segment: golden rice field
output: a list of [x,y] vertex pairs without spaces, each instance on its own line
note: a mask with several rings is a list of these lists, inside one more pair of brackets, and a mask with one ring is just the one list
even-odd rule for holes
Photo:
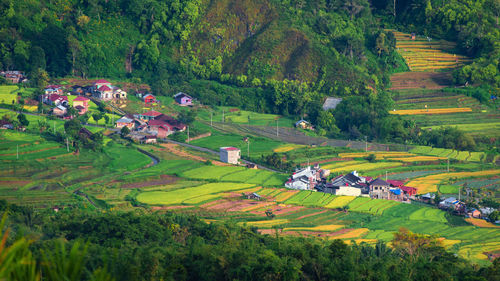
[[282,153],[294,150],[300,148],[305,147],[304,145],[292,144],[288,144],[286,145],[285,145],[275,148],[273,151],[277,153]]
[[472,112],[472,109],[467,107],[463,107],[465,108],[442,108],[422,109],[418,109],[398,110],[394,110],[389,112],[390,114],[401,115],[413,115],[434,114],[442,114],[457,113]]
[[300,191],[296,190],[289,190],[291,191],[282,192],[275,196],[275,200],[278,202],[283,202],[285,201]]
[[417,194],[423,194],[429,192],[437,192],[438,183],[439,184],[448,180],[451,178],[461,179],[462,178],[468,178],[489,176],[496,175],[500,175],[500,169],[493,169],[495,170],[490,170],[470,172],[459,172],[445,173],[430,175],[415,179],[407,183],[407,185],[417,188]]
[[461,247],[458,253],[461,257],[472,260],[476,259],[485,260],[488,258],[484,253],[485,252],[500,250],[500,242],[491,242],[487,243],[483,243],[473,244]]
[[361,152],[359,153],[341,153],[340,152],[339,157],[344,158],[359,158],[366,157],[372,154],[375,155],[376,159],[378,160],[383,159],[389,157],[400,157],[415,156],[415,154],[403,152]]
[[385,168],[389,168],[401,166],[404,163],[398,162],[380,162],[378,163],[365,163],[346,166],[333,169],[330,169],[330,172],[334,173],[335,172],[344,172],[359,171],[363,172],[364,171],[369,171],[381,169]]
[[357,238],[369,232],[369,229],[367,228],[357,228],[359,229],[354,229],[346,233],[329,237],[329,239],[344,239]]
[[415,162],[420,162],[433,161],[444,160],[448,159],[444,157],[430,156],[413,156],[411,157],[404,157],[392,158],[388,158],[388,160],[397,161],[408,162],[406,163]]
[[340,196],[336,197],[330,202],[326,205],[323,207],[327,208],[331,208],[333,209],[337,208],[341,208],[345,206],[355,199],[357,197],[353,196]]
[[399,32],[391,29],[396,38],[396,46],[398,51],[405,60],[408,66],[411,71],[433,71],[445,69],[452,69],[463,65],[472,61],[470,58],[449,52],[457,45],[455,43],[442,40],[437,41],[419,37],[412,41],[410,34]]
[[442,245],[446,248],[447,248],[454,245],[463,242],[460,240],[456,240],[441,238],[438,239],[440,240]]
[[319,226],[311,227],[296,227],[284,228],[283,231],[326,231],[324,232],[330,231],[334,231],[340,229],[344,227],[344,225],[317,225]]
[[364,163],[367,161],[361,161],[353,160],[351,161],[344,161],[336,162],[328,164],[322,166],[323,169],[333,169],[347,166]]
[[500,226],[493,224],[482,219],[472,218],[466,218],[465,220],[470,223],[474,225],[479,227],[492,228],[500,228]]
[[284,224],[289,222],[289,220],[287,219],[277,219],[273,220],[255,221],[243,222],[239,224],[247,224],[248,226],[267,227],[272,227],[272,226]]

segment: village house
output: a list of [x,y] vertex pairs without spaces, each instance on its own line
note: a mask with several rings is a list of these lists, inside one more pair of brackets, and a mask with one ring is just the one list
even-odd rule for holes
[[259,200],[261,199],[261,196],[254,192],[252,193],[250,193],[246,195],[247,200],[248,199]]
[[186,125],[174,118],[170,116],[163,114],[155,118],[155,120],[163,121],[164,122],[169,124],[173,129],[173,130],[181,132],[185,131],[187,127]]
[[63,86],[61,85],[49,85],[44,88],[45,94],[50,95],[55,94],[59,95],[63,95],[64,94],[63,90]]
[[190,96],[182,92],[180,92],[175,95],[174,96],[175,101],[180,105],[183,106],[188,106],[192,105],[193,98]]
[[175,131],[173,127],[168,123],[164,121],[160,120],[152,120],[148,122],[146,131],[151,134],[155,135],[159,138],[165,138],[169,135],[174,133]]
[[5,79],[11,83],[16,84],[23,82],[23,83],[27,81],[27,80],[22,71],[0,71],[0,76],[4,77]]
[[104,86],[111,87],[112,83],[104,79],[98,79],[100,80],[96,80],[93,84],[93,86],[95,90],[99,90],[100,88]]
[[341,175],[335,178],[329,183],[322,185],[317,186],[316,189],[323,192],[337,195],[354,196],[359,196],[362,194],[368,194],[368,187],[366,183],[366,179],[358,175],[356,171],[350,173],[345,175]]
[[295,127],[297,128],[306,129],[311,129],[312,131],[313,127],[308,121],[302,119],[300,120],[295,123]]
[[154,95],[150,94],[147,94],[142,97],[142,98],[144,102],[144,103],[148,104],[153,103],[157,103],[156,97]]
[[369,183],[370,196],[371,198],[382,199],[389,199],[390,195],[390,191],[391,187],[389,183],[379,178],[378,178],[373,181]]
[[83,87],[79,85],[74,85],[70,88],[72,89],[71,92],[72,95],[80,95],[84,94],[84,87]]
[[153,120],[158,117],[162,115],[164,115],[163,114],[157,111],[152,110],[141,114],[135,114],[134,117],[141,120],[145,122],[149,122],[147,121]]
[[445,209],[449,209],[458,210],[456,211],[463,209],[464,204],[460,201],[458,200],[454,197],[450,197],[443,200],[438,204],[439,208]]
[[10,130],[14,129],[14,127],[12,123],[8,120],[2,119],[0,119],[0,129],[12,129]]
[[42,99],[43,103],[54,106],[62,105],[66,107],[68,106],[68,97],[66,96],[61,95],[57,94],[44,94],[43,96],[42,94]]
[[73,106],[77,111],[78,109],[78,114],[81,115],[85,114],[88,110],[89,106],[89,101],[91,101],[87,98],[82,96],[77,96],[73,101]]
[[135,127],[135,122],[133,119],[126,116],[124,116],[117,120],[116,119],[115,126],[116,128],[120,128],[127,127],[131,130]]
[[223,162],[233,164],[238,164],[241,157],[241,153],[240,149],[233,147],[221,147],[219,152],[220,156],[220,160]]
[[124,91],[118,88],[119,87],[112,86],[110,82],[104,79],[96,80],[93,84],[93,89],[92,87],[94,97],[105,101],[114,100],[123,100],[127,99],[127,93]]
[[52,113],[57,116],[60,117],[62,117],[67,114],[67,108],[61,105],[57,105],[57,106],[53,108]]
[[481,216],[481,212],[478,210],[474,208],[467,210],[466,215],[473,218],[480,218]]
[[313,166],[315,167],[308,166],[302,169],[299,169],[295,171],[285,184],[285,187],[293,189],[306,190],[312,190],[326,178],[323,177],[327,174],[322,171],[319,167],[319,165]]
[[144,136],[141,142],[145,144],[156,144],[157,142],[157,137],[153,135],[146,135],[148,136]]

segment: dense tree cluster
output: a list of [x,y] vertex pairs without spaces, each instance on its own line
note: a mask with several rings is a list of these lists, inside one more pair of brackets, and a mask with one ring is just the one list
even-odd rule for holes
[[[402,230],[395,236],[393,249],[381,243],[374,246],[354,244],[350,246],[339,240],[327,242],[314,239],[259,235],[251,228],[237,226],[233,223],[205,223],[194,217],[180,214],[88,213],[75,210],[36,212],[31,208],[9,205],[0,200],[0,212],[9,211],[8,224],[10,228],[7,245],[12,245],[21,236],[37,237],[30,247],[35,263],[18,263],[19,268],[42,266],[43,280],[78,280],[110,280],[111,276],[118,280],[390,280],[498,280],[500,262],[496,260],[491,267],[478,268],[446,251],[436,238]],[[72,270],[80,266],[81,271]]]

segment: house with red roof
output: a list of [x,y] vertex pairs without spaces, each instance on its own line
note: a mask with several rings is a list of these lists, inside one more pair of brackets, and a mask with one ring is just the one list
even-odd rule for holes
[[144,113],[140,114],[138,114],[134,115],[134,117],[143,121],[147,122],[151,120],[153,120],[158,117],[162,115],[164,115],[163,114],[157,111],[151,110]]
[[100,80],[96,80],[93,84],[93,85],[96,91],[97,90],[98,90],[103,86],[111,87],[112,83],[104,79],[98,79]]
[[68,97],[66,96],[61,95],[57,94],[44,94],[42,97],[43,104],[44,103],[49,105],[53,105],[55,106],[60,105],[67,106],[68,104]]
[[78,114],[81,115],[85,114],[88,110],[89,106],[89,101],[91,100],[87,98],[82,96],[79,96],[73,100],[73,106],[77,111],[78,109]]
[[153,103],[157,103],[157,101],[154,95],[150,94],[147,94],[143,96],[143,100],[146,104]]
[[153,135],[155,135],[159,138],[165,138],[169,135],[175,132],[174,128],[168,123],[164,121],[160,120],[152,120],[148,122],[147,131],[149,133]]
[[413,196],[417,194],[417,188],[414,187],[402,186],[400,188],[404,193],[405,194],[408,196]]

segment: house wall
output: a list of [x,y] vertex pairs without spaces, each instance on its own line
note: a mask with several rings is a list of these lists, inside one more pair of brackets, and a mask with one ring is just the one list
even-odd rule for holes
[[231,150],[229,151],[224,149],[220,149],[220,159],[222,162],[234,164],[238,164],[241,156],[240,155],[240,150]]
[[353,187],[345,186],[341,186],[337,191],[336,189],[335,195],[354,196],[360,196],[361,194],[361,189]]

